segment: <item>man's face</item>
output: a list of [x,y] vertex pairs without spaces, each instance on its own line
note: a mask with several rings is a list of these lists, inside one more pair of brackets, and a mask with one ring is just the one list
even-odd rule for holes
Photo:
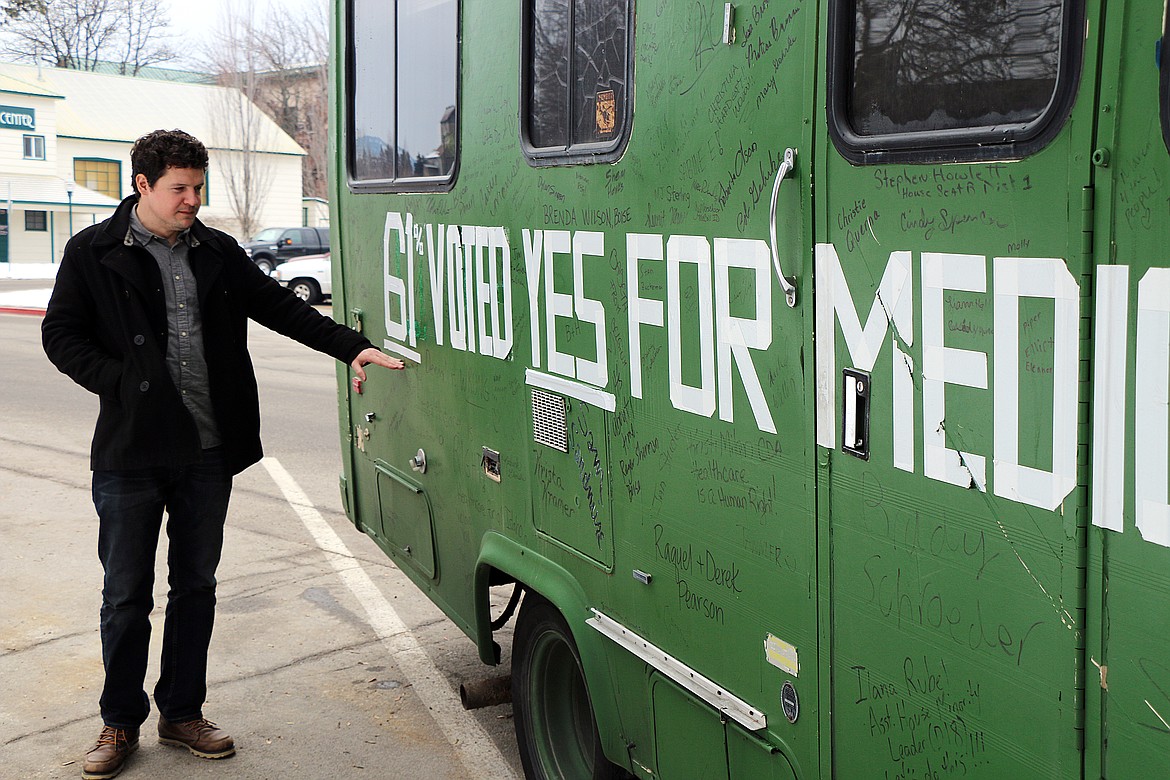
[[205,181],[204,172],[200,169],[168,167],[152,188],[149,184],[144,174],[137,174],[136,181],[140,195],[138,206],[138,216],[148,230],[164,238],[173,240],[183,231],[192,226],[201,204],[201,194]]

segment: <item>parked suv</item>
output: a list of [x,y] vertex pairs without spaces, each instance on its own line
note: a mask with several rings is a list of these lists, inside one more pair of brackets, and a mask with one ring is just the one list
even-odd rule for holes
[[304,227],[284,228],[277,227],[263,229],[250,242],[243,244],[243,248],[257,266],[267,273],[285,261],[308,255],[327,253],[330,249],[329,229]]

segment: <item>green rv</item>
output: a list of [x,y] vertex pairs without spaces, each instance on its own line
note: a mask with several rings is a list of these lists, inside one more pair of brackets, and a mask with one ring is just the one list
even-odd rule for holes
[[[1170,52],[1162,52],[1166,7],[1151,0],[763,0],[729,3],[706,0],[339,0],[335,5],[334,312],[410,365],[404,376],[356,391],[338,374],[347,513],[476,644],[485,664],[510,663],[519,752],[530,778],[725,778],[911,780],[1170,777]],[[522,594],[509,654],[500,650],[490,592]]]

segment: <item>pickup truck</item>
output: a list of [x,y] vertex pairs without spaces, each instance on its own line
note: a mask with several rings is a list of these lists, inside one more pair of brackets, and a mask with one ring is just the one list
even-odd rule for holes
[[269,274],[277,266],[286,261],[308,255],[327,253],[330,249],[329,228],[295,227],[283,228],[277,227],[263,229],[250,241],[241,246],[260,269]]

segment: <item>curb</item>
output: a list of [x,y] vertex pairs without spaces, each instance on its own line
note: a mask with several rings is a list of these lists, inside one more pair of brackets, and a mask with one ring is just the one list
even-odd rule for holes
[[22,307],[0,306],[0,314],[7,314],[28,315],[43,316],[46,310],[42,308],[30,308]]

